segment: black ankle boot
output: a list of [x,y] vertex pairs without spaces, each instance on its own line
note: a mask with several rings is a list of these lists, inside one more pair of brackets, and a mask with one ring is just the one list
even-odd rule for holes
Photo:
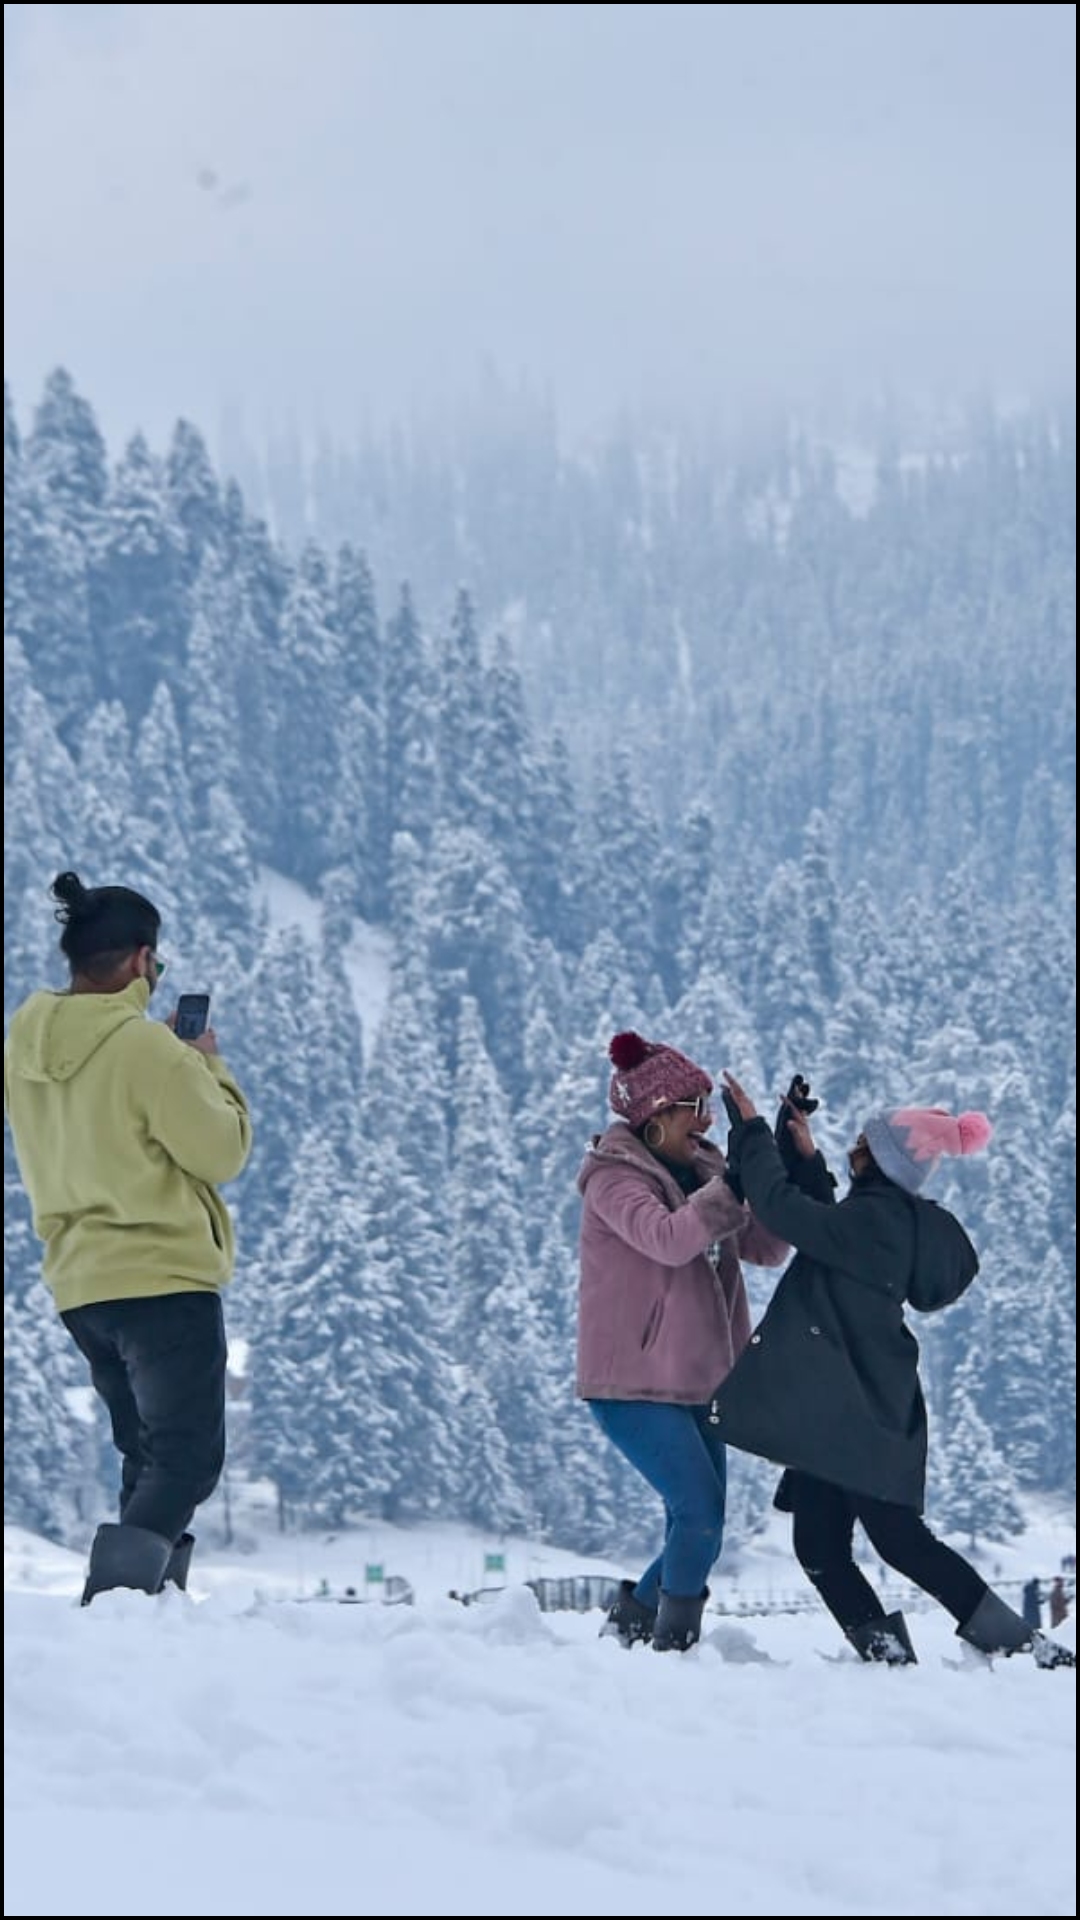
[[696,1596],[678,1596],[662,1591],[652,1639],[653,1651],[687,1651],[700,1639],[701,1621],[705,1603],[708,1597],[708,1588]]
[[636,1598],[633,1581],[626,1579],[620,1582],[618,1596],[609,1611],[600,1632],[601,1637],[616,1636],[622,1645],[628,1648],[638,1643],[646,1643],[651,1639],[658,1612]]
[[170,1540],[147,1529],[120,1524],[105,1523],[98,1527],[91,1549],[89,1567],[81,1604],[88,1605],[97,1593],[118,1588],[128,1588],[154,1594],[161,1590],[172,1549]]
[[847,1637],[863,1660],[900,1665],[917,1663],[917,1659],[903,1615],[899,1611],[873,1620],[847,1632]]
[[173,1584],[182,1591],[186,1591],[188,1574],[195,1541],[194,1536],[188,1532],[184,1532],[173,1546],[165,1571],[165,1584]]
[[1075,1667],[1075,1655],[1069,1648],[1051,1639],[1040,1630],[1031,1627],[993,1591],[988,1589],[969,1620],[956,1629],[958,1636],[977,1649],[988,1654],[1000,1653],[1008,1656],[1018,1652],[1030,1652],[1039,1667]]

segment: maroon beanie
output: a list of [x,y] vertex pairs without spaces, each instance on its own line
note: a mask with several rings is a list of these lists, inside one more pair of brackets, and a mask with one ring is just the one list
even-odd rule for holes
[[712,1093],[713,1080],[688,1057],[673,1047],[647,1041],[634,1031],[614,1035],[608,1050],[614,1069],[609,1088],[609,1103],[612,1109],[634,1129],[639,1128],[655,1112],[678,1101]]

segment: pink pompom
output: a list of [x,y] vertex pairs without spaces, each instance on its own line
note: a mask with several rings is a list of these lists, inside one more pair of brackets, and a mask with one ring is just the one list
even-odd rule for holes
[[993,1127],[987,1116],[979,1112],[969,1111],[958,1116],[957,1123],[960,1139],[960,1154],[965,1155],[980,1151],[987,1146],[993,1135]]
[[643,1062],[649,1053],[648,1043],[638,1034],[631,1030],[614,1035],[609,1046],[609,1057],[615,1067],[621,1071],[629,1071]]

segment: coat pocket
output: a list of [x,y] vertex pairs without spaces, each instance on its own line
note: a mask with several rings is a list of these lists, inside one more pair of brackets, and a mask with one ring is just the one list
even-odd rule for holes
[[646,1351],[655,1344],[659,1334],[664,1315],[665,1301],[661,1298],[655,1301],[649,1313],[641,1338],[641,1350]]
[[219,1212],[220,1203],[212,1189],[200,1184],[196,1189],[199,1201],[203,1209],[211,1238],[218,1253],[224,1254],[226,1249]]

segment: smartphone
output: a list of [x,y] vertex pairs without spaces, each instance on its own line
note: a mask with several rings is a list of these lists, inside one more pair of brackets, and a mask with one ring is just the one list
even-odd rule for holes
[[208,1021],[210,998],[209,993],[184,993],[178,999],[174,1029],[176,1036],[182,1040],[189,1041],[195,1040],[205,1031]]

